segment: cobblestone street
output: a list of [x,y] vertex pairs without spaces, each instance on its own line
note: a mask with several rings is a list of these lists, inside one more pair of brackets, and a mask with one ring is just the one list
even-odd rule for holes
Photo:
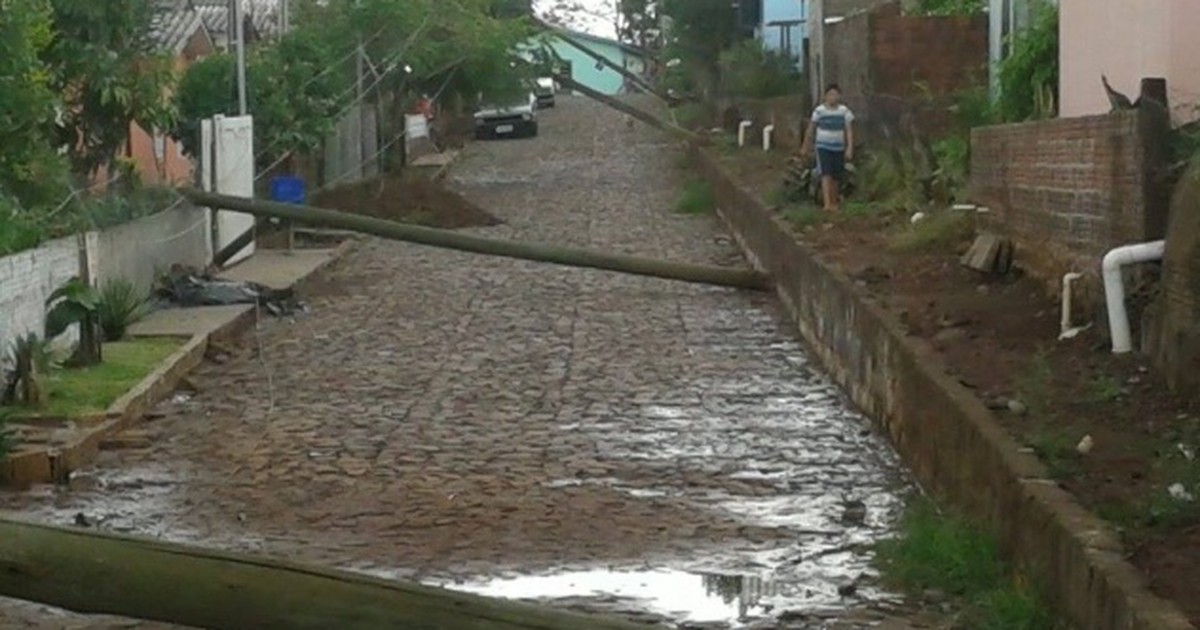
[[[70,487],[1,496],[2,506],[24,517],[66,525],[79,513],[102,529],[240,550],[505,595],[554,598],[575,605],[584,594],[558,588],[581,575],[628,584],[645,601],[648,575],[710,599],[715,577],[757,576],[769,587],[734,586],[718,612],[626,601],[608,607],[684,620],[733,622],[738,616],[842,606],[837,588],[867,569],[868,560],[851,549],[887,533],[905,484],[890,449],[807,357],[773,296],[453,252],[382,240],[367,240],[310,284],[310,313],[293,320],[267,319],[220,363],[208,362],[191,378],[198,392],[164,403],[128,448],[105,451],[96,469],[77,474]],[[471,144],[452,170],[448,184],[506,222],[472,233],[712,264],[745,265],[714,217],[672,213],[684,171],[677,146],[591,101],[566,97],[543,115],[539,138]],[[157,628],[155,624],[92,619],[11,602],[0,608],[0,627]],[[866,502],[865,524],[842,524],[845,499]],[[880,595],[864,586],[863,599]]]

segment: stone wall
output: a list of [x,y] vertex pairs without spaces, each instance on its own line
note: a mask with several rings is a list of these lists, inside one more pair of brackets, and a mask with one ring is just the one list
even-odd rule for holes
[[1152,133],[1147,133],[1139,112],[1093,116],[976,128],[971,135],[970,200],[988,207],[983,227],[1014,239],[1017,264],[1045,281],[1055,291],[1063,274],[1073,271],[1088,274],[1094,298],[1101,259],[1108,250],[1120,245],[1164,238],[1167,208],[1161,189],[1166,186],[1156,181]]
[[46,311],[45,302],[51,293],[72,277],[80,274],[84,259],[98,281],[125,276],[143,289],[150,289],[157,270],[167,268],[173,263],[204,267],[212,257],[208,210],[182,206],[103,231],[49,241],[36,248],[0,258],[0,365],[8,365],[8,352],[15,338],[32,332],[42,335]]
[[813,252],[796,240],[783,220],[773,215],[755,195],[732,180],[712,157],[697,149],[698,166],[716,191],[719,213],[754,266],[770,275],[798,331],[830,375],[889,437],[923,487],[993,528],[1006,554],[1030,574],[1074,626],[1094,630],[1193,630],[1193,626],[1175,605],[1150,593],[1144,576],[1127,562],[1125,549],[1114,532],[1058,486],[1035,456],[1023,450],[994,420],[982,402],[947,372],[943,363],[926,342],[908,336],[898,321],[841,274],[823,264]]

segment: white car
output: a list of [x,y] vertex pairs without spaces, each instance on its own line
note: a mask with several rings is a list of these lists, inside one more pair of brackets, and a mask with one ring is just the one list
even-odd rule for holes
[[535,92],[538,108],[551,108],[555,106],[556,91],[557,90],[555,81],[549,77],[537,78]]
[[481,97],[481,104],[474,113],[475,129],[475,138],[480,139],[507,137],[534,137],[538,136],[537,105],[537,97],[532,93],[527,93],[524,98],[520,97],[497,103],[486,100]]

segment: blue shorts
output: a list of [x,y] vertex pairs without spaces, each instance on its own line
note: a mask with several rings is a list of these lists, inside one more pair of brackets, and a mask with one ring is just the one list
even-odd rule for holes
[[819,174],[824,176],[828,175],[839,179],[843,177],[845,170],[845,152],[841,150],[817,149],[817,159]]

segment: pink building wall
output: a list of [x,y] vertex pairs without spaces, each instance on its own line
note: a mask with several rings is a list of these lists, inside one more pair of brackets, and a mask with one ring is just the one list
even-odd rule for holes
[[1200,118],[1200,10],[1200,0],[1060,0],[1060,117],[1072,117],[1104,113],[1111,109],[1100,81],[1101,74],[1107,75],[1114,88],[1136,100],[1141,78],[1160,77],[1167,79],[1174,121],[1178,124]]

